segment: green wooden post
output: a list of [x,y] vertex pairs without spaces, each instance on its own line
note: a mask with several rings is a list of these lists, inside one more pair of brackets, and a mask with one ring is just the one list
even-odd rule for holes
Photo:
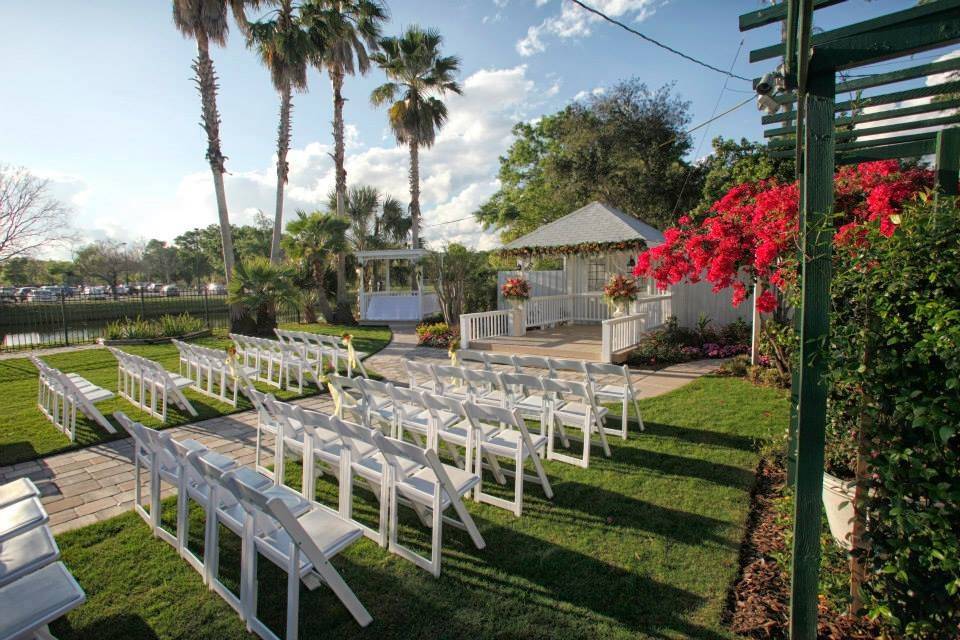
[[941,130],[937,133],[936,144],[936,185],[938,193],[949,196],[958,196],[958,174],[960,174],[960,127]]
[[834,157],[834,121],[835,84],[834,71],[812,73],[807,83],[804,167],[800,188],[804,192],[801,229],[803,248],[799,391],[796,482],[791,600],[790,634],[791,640],[816,640],[818,580],[820,556],[821,507],[827,394],[825,361],[820,352],[826,346],[829,330]]

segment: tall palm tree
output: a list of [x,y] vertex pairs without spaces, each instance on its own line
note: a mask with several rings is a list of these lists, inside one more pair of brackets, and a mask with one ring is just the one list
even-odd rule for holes
[[[345,218],[350,221],[350,227],[348,231],[348,240],[354,252],[364,251],[370,247],[371,241],[375,241],[375,226],[378,208],[380,207],[381,195],[375,187],[366,185],[358,185],[348,189],[346,198],[342,201]],[[335,190],[328,195],[328,209],[331,214],[336,214],[340,200]]]
[[385,71],[389,81],[376,88],[371,95],[371,102],[375,107],[390,103],[388,114],[389,123],[398,143],[408,145],[410,154],[409,182],[412,247],[419,247],[420,194],[419,181],[419,150],[421,146],[429,148],[434,144],[438,130],[445,124],[448,115],[446,105],[438,98],[448,92],[462,94],[462,89],[455,79],[460,63],[459,57],[441,55],[442,36],[435,29],[425,29],[413,24],[400,36],[380,39],[380,51],[370,57]]
[[303,268],[311,273],[318,292],[317,302],[323,316],[328,323],[333,323],[335,319],[334,309],[329,304],[324,284],[327,274],[333,265],[338,262],[337,258],[349,249],[345,234],[351,223],[344,218],[316,211],[310,214],[298,209],[296,219],[286,225],[287,234],[284,238],[285,249],[288,256],[300,263]]
[[271,15],[251,24],[248,36],[248,46],[256,50],[262,63],[269,69],[272,83],[280,96],[280,115],[277,140],[277,180],[275,212],[270,253],[270,262],[277,265],[280,260],[280,244],[282,228],[284,187],[288,179],[289,166],[286,160],[290,145],[292,100],[293,90],[304,91],[307,87],[307,67],[311,57],[321,55],[323,42],[315,37],[319,30],[311,34],[303,27],[300,17],[294,11],[293,0],[270,0],[279,7]]
[[221,46],[225,45],[229,29],[228,14],[232,12],[241,30],[245,32],[248,24],[244,12],[246,5],[255,8],[260,5],[259,0],[173,0],[173,20],[176,27],[185,37],[196,40],[198,55],[192,66],[195,76],[195,82],[201,97],[201,125],[207,135],[208,146],[206,154],[213,176],[220,228],[226,281],[231,281],[234,267],[234,252],[223,178],[225,157],[222,152],[219,132],[220,118],[216,101],[218,85],[216,73],[209,51],[210,42]]
[[[377,47],[383,22],[387,19],[387,10],[382,0],[305,0],[301,8],[301,15],[311,30],[320,32],[315,37],[323,39],[326,43],[322,56],[314,60],[318,67],[327,71],[333,88],[334,106],[333,128],[334,138],[335,188],[338,195],[337,214],[343,216],[346,191],[345,149],[342,88],[346,75],[365,74],[370,68],[369,52]],[[346,289],[345,257],[341,256],[337,269],[337,288],[338,318],[341,322],[352,320]]]
[[384,196],[381,208],[381,215],[376,219],[375,234],[384,243],[404,245],[411,228],[412,222],[400,201],[392,196]]

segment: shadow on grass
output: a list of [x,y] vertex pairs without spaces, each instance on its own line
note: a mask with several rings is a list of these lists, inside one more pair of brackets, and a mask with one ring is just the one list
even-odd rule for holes
[[754,475],[750,470],[723,463],[666,453],[662,451],[654,451],[630,447],[617,448],[614,458],[605,461],[615,472],[632,473],[641,468],[665,474],[694,478],[720,485],[742,490],[749,490],[753,483]]
[[132,614],[117,614],[98,619],[92,625],[81,625],[77,629],[66,620],[60,619],[51,625],[51,630],[58,636],[92,638],[126,638],[140,640],[159,640],[159,638],[151,627],[141,616]]

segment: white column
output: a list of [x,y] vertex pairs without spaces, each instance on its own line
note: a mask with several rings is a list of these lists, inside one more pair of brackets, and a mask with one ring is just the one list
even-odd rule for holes
[[360,319],[365,321],[366,317],[365,295],[363,277],[364,274],[363,265],[362,261],[357,269],[358,281],[358,300]]
[[757,301],[762,292],[762,286],[759,281],[755,281],[752,303],[752,319],[751,342],[751,365],[758,365],[760,342],[761,316],[757,305]]
[[389,258],[385,262],[386,268],[385,287],[385,291],[388,292],[391,290],[391,276],[390,272],[391,262]]

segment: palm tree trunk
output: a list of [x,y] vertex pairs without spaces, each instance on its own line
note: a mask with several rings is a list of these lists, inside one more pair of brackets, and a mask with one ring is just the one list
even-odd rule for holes
[[314,278],[317,284],[318,296],[317,305],[320,309],[321,314],[324,318],[325,322],[329,324],[335,323],[335,314],[329,303],[325,289],[323,284],[324,280],[324,274],[322,266],[318,264],[314,268]]
[[195,80],[201,97],[202,106],[201,125],[207,134],[208,146],[206,154],[213,176],[220,228],[226,281],[229,283],[232,277],[234,262],[234,253],[223,179],[225,158],[221,150],[219,129],[220,119],[216,102],[217,80],[212,61],[209,54],[209,44],[205,33],[201,29],[197,34],[198,56],[193,66],[196,76]]
[[277,151],[278,155],[277,166],[277,179],[275,215],[271,245],[270,258],[271,264],[280,264],[280,244],[282,229],[284,186],[288,178],[289,165],[286,160],[290,144],[292,97],[291,85],[288,81],[281,93],[280,116],[278,131]]
[[411,140],[409,144],[410,159],[409,176],[411,226],[412,248],[419,248],[420,191],[419,180],[419,155],[418,142]]
[[[332,85],[334,97],[334,113],[333,126],[335,142],[334,156],[335,166],[335,186],[338,216],[345,216],[346,183],[343,108],[344,100],[342,93],[344,74],[341,69],[331,69],[329,73]],[[353,321],[351,307],[346,295],[346,256],[342,254],[337,257],[336,277],[337,281],[337,306],[336,313],[337,321],[343,323],[349,323]]]

